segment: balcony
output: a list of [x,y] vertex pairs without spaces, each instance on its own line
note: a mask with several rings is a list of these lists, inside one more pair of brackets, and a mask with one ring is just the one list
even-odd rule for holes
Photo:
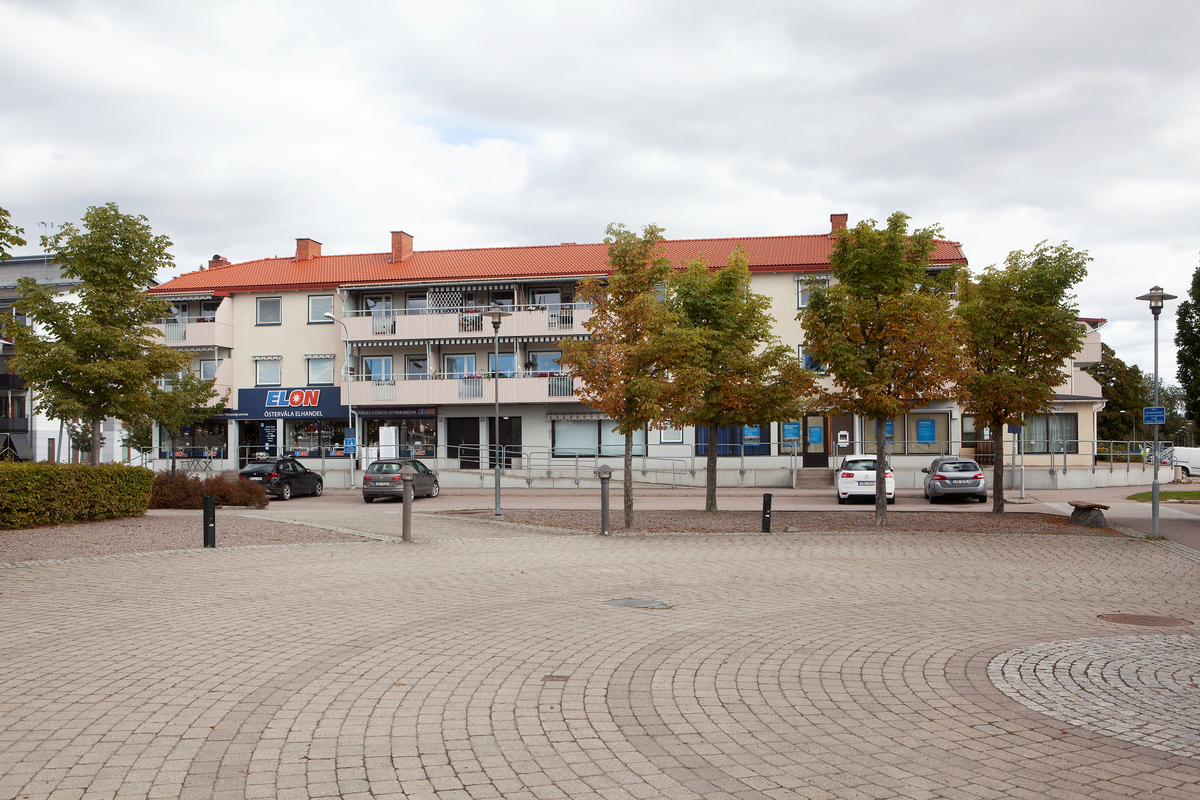
[[[351,341],[361,341],[474,339],[493,336],[491,323],[480,306],[432,311],[423,309],[409,314],[404,310],[389,310],[382,313],[367,311],[346,312],[344,320],[346,326],[345,333]],[[507,308],[512,316],[503,319],[501,330],[502,337],[515,337],[577,334],[584,331],[583,325],[593,312],[588,304],[563,304],[556,306],[519,306]]]
[[23,378],[16,374],[6,373],[0,375],[0,390],[20,390],[25,388],[25,383]]
[[215,321],[213,317],[176,317],[152,326],[162,333],[166,344],[176,346],[199,347],[216,347],[233,348],[233,326],[228,323]]
[[28,433],[29,429],[29,419],[22,417],[0,417],[0,432],[5,433]]
[[[381,380],[359,379],[343,382],[343,397],[355,407],[364,407],[390,405],[423,406],[475,405],[494,401],[496,387],[496,380],[489,377],[463,377],[428,380]],[[571,375],[553,375],[549,376],[522,376],[499,379],[500,402],[505,404],[568,403],[578,402],[574,395],[574,381]]]

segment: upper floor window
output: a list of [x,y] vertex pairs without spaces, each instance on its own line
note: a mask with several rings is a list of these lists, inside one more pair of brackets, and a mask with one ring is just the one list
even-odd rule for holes
[[204,380],[211,380],[216,378],[217,373],[221,360],[206,359],[200,361],[200,377]]
[[282,297],[259,297],[256,302],[256,325],[281,325],[281,309]]
[[797,308],[806,308],[809,304],[812,291],[819,288],[826,288],[829,284],[829,279],[798,278],[797,281]]
[[528,355],[527,370],[538,374],[545,373],[558,373],[562,370],[558,360],[561,356],[561,351],[549,351],[547,352],[530,352]]
[[333,313],[334,301],[334,295],[310,295],[308,298],[308,324],[332,324],[335,320],[324,316],[327,313]]
[[308,385],[332,385],[334,381],[334,367],[335,361],[334,357],[327,355],[312,355],[306,357],[308,364]]
[[804,369],[811,370],[818,373],[824,374],[827,370],[825,366],[804,349],[803,345],[799,345],[797,349],[798,359]]
[[255,360],[256,378],[256,386],[277,386],[281,385],[281,362],[279,357],[261,357]]

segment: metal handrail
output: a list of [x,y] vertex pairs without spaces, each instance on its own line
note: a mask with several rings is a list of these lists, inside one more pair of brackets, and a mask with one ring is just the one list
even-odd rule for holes
[[[342,317],[363,317],[374,316],[391,318],[405,316],[448,315],[481,315],[487,312],[487,306],[479,305],[452,307],[424,308],[361,309],[344,310]],[[504,310],[509,312],[540,311],[559,314],[576,310],[591,310],[592,303],[573,303],[562,302],[555,304],[535,304],[503,305]]]

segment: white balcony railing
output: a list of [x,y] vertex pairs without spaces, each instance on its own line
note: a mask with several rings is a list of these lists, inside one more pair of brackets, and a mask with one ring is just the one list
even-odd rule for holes
[[[482,307],[465,307],[435,310],[400,309],[352,311],[344,312],[346,327],[344,334],[354,341],[390,338],[412,340],[462,337],[492,334],[492,329]],[[529,305],[505,307],[512,315],[502,321],[501,336],[521,336],[554,333],[580,332],[592,313],[590,304],[561,304],[548,306]]]
[[[489,376],[470,376],[435,379],[398,379],[380,380],[358,376],[342,383],[344,398],[356,407],[389,404],[428,406],[475,404],[491,401],[495,396],[497,380]],[[516,376],[499,378],[498,385],[501,403],[521,403],[576,402],[573,377],[569,375],[532,375],[523,373]]]
[[178,317],[168,318],[153,326],[163,334],[165,342],[169,344],[185,344],[189,346],[206,347],[217,346],[231,348],[233,344],[233,325],[223,322],[217,322],[211,317]]

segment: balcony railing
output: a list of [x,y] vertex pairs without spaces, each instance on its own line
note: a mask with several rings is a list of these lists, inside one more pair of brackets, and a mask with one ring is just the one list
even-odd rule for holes
[[[406,405],[455,405],[490,401],[495,396],[496,380],[490,374],[454,377],[409,379],[400,378],[381,380],[369,377],[357,376],[343,383],[343,395],[355,407],[398,403]],[[502,373],[498,383],[501,403],[573,402],[574,398],[574,378],[567,374],[522,373],[509,377]]]
[[[415,309],[361,310],[345,312],[347,334],[351,340],[366,340],[382,337],[394,337],[403,339],[450,338],[474,334],[488,335],[492,332],[486,316],[486,309],[478,306],[440,309]],[[504,308],[513,315],[503,320],[501,332],[503,336],[515,336],[578,332],[592,313],[590,304],[573,304],[508,306]]]
[[25,389],[25,381],[20,375],[8,373],[0,374],[0,389],[12,390]]
[[190,346],[210,346],[233,347],[232,325],[224,322],[217,322],[213,316],[202,316],[198,317],[172,317],[162,320],[154,326],[163,333],[166,344],[186,344]]
[[11,433],[28,433],[29,429],[29,422],[28,418],[20,417],[0,417],[0,432]]

